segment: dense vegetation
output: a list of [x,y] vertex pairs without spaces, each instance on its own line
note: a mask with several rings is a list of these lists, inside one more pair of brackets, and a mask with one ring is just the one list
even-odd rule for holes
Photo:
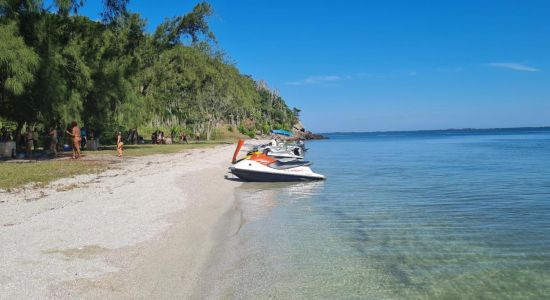
[[55,0],[55,7],[45,8],[41,0],[0,0],[0,121],[4,124],[11,122],[19,132],[25,125],[47,127],[53,126],[64,127],[72,120],[101,132],[134,128],[161,128],[167,130],[183,130],[200,134],[208,139],[218,126],[236,128],[250,134],[275,128],[289,129],[297,120],[298,109],[289,109],[283,99],[261,82],[257,82],[249,76],[241,74],[235,66],[227,61],[218,47],[214,34],[210,31],[207,19],[212,13],[212,7],[206,2],[197,4],[190,13],[164,21],[153,34],[145,31],[145,21],[137,14],[126,10],[128,0],[103,0],[104,10],[101,23],[78,15],[78,9],[84,4],[84,0]]

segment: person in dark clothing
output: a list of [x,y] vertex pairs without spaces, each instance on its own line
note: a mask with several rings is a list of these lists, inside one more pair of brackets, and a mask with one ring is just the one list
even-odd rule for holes
[[29,126],[27,129],[25,136],[26,146],[26,150],[27,158],[32,158],[32,152],[34,145],[34,133],[31,127]]
[[6,127],[2,127],[1,131],[0,142],[7,142],[11,140],[10,134],[7,129]]
[[185,132],[182,132],[180,136],[180,140],[182,144],[183,143],[186,142],[184,143],[189,144],[188,138]]
[[84,148],[87,142],[87,131],[85,127],[84,127],[80,129],[81,143],[80,147],[81,149]]

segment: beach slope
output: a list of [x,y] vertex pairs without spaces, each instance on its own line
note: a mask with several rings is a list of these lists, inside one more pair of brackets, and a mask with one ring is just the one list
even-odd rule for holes
[[127,158],[120,166],[97,175],[85,175],[59,180],[44,188],[0,194],[0,271],[0,298],[163,298],[177,298],[190,296],[200,283],[200,273],[216,240],[235,233],[240,223],[238,210],[234,205],[234,189],[240,182],[224,179],[234,147],[230,145],[207,149],[200,149],[174,154]]

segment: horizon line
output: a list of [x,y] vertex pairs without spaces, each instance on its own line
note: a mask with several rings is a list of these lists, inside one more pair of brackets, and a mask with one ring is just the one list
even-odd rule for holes
[[392,133],[415,132],[428,132],[441,131],[439,132],[448,131],[479,131],[502,130],[507,130],[530,129],[550,129],[550,125],[546,125],[544,126],[532,126],[510,127],[504,127],[482,128],[468,128],[470,127],[462,128],[435,129],[426,129],[404,130],[389,130],[367,131],[343,131],[323,132],[319,132],[319,134],[342,134],[365,133]]

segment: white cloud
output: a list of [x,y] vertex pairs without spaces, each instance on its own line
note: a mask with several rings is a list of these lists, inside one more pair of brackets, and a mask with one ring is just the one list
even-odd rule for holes
[[326,76],[311,76],[306,78],[302,80],[296,81],[286,82],[287,85],[293,85],[297,86],[311,84],[315,84],[327,82],[333,82],[343,80],[344,78],[334,75],[330,75]]
[[535,72],[539,71],[539,70],[533,67],[529,66],[519,63],[489,63],[488,66],[491,67],[502,68],[516,71],[527,72]]

